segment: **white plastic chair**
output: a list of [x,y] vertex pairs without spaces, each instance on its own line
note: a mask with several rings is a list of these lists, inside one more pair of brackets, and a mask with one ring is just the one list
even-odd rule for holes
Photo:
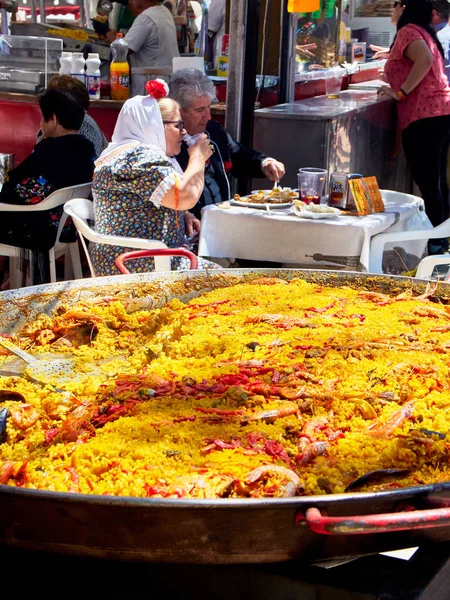
[[[160,241],[110,235],[102,234],[95,232],[90,226],[88,221],[94,221],[93,205],[92,201],[80,198],[68,201],[65,205],[64,210],[72,219],[78,231],[86,255],[92,277],[96,277],[96,273],[90,258],[85,238],[92,242],[128,248],[143,249],[147,249],[168,248],[167,245]],[[154,256],[155,271],[171,271],[170,256]]]
[[[50,283],[56,282],[56,259],[64,254],[64,278],[69,280],[72,275],[75,280],[83,277],[80,256],[77,241],[72,243],[62,243],[58,240],[67,220],[67,214],[63,211],[58,228],[55,245],[49,249],[48,254],[50,269]],[[91,191],[91,182],[57,190],[39,203],[34,205],[20,205],[0,203],[0,212],[20,212],[29,213],[46,211],[63,205],[72,198],[76,197],[87,198]],[[21,248],[5,244],[0,244],[0,256],[6,256],[10,258],[10,274],[11,288],[22,287],[22,274],[20,262]],[[31,282],[27,277],[27,283]]]
[[380,192],[384,201],[389,203],[402,204],[409,203],[416,206],[421,210],[424,210],[424,203],[423,199],[417,196],[410,194],[396,191],[392,190],[380,190]]
[[[382,261],[384,248],[386,243],[395,242],[424,240],[446,238],[450,237],[450,219],[448,219],[440,225],[431,229],[423,230],[416,230],[381,233],[371,238],[369,262],[369,272],[374,273],[382,273]],[[420,262],[416,273],[416,277],[425,278],[430,276],[433,270],[436,265],[450,263],[450,255],[445,255],[426,257]]]

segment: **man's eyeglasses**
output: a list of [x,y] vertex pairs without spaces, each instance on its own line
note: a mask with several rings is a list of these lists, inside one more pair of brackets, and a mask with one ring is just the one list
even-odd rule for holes
[[184,121],[180,120],[166,120],[162,122],[165,124],[176,124],[177,128],[179,129],[180,133],[183,131],[184,127]]

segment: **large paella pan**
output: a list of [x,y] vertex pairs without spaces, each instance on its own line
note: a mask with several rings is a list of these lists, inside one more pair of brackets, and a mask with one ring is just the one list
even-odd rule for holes
[[2,334],[48,366],[61,357],[72,366],[69,373],[47,371],[45,380],[5,349],[0,360],[0,541],[24,547],[42,547],[69,552],[177,562],[242,562],[280,560],[303,555],[328,556],[384,549],[427,539],[448,539],[448,440],[450,320],[445,289],[430,289],[404,279],[296,271],[226,272],[212,275],[196,273],[121,277],[53,285],[7,293],[0,298]]

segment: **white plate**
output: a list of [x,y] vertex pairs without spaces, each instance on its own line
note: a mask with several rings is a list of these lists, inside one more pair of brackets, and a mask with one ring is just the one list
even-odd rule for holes
[[330,219],[334,219],[338,218],[341,213],[340,209],[330,207],[332,210],[332,212],[318,213],[304,209],[300,210],[295,206],[293,206],[292,210],[295,215],[301,218],[304,218],[316,220]]
[[276,204],[270,203],[263,204],[239,201],[233,199],[229,201],[231,205],[249,208],[253,208],[258,209],[267,210],[266,207],[268,206],[270,210],[275,209],[291,208],[294,202]]

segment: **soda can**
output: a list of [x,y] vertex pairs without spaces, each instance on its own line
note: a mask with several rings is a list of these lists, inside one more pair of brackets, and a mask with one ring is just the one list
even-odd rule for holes
[[348,182],[348,174],[337,172],[331,173],[330,181],[329,198],[328,202],[329,206],[342,209],[346,208],[346,202]]

